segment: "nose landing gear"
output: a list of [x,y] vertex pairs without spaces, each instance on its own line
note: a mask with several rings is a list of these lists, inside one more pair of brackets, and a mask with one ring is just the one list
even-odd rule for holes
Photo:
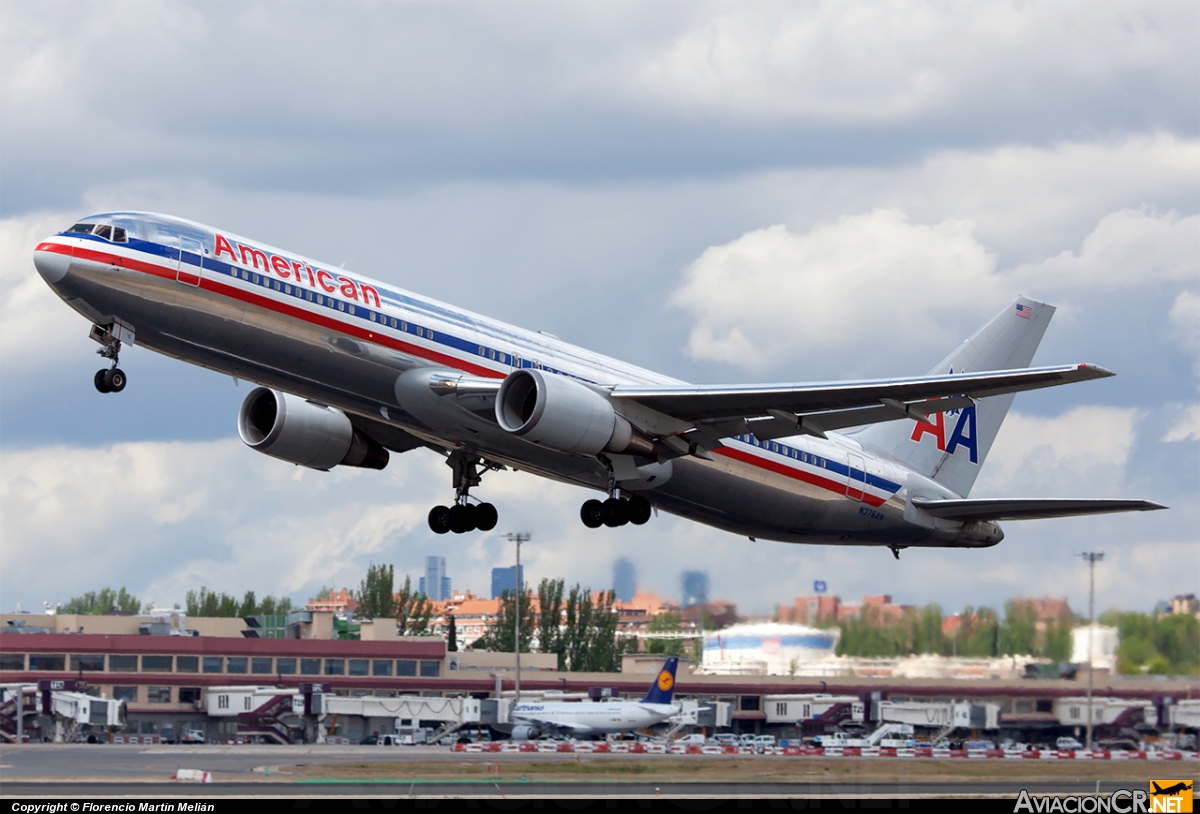
[[103,347],[96,352],[103,358],[112,360],[110,368],[98,370],[94,377],[94,384],[97,390],[102,393],[120,392],[125,388],[127,381],[127,376],[118,366],[121,341],[112,335],[109,329],[94,325],[90,337],[100,343]]
[[460,534],[474,530],[489,531],[496,527],[498,520],[498,512],[492,504],[484,502],[475,504],[469,502],[469,489],[480,484],[483,471],[503,469],[502,465],[485,462],[477,456],[457,449],[448,456],[447,463],[454,472],[453,483],[456,493],[455,504],[449,507],[438,505],[429,511],[428,523],[431,530],[438,534],[450,532]]

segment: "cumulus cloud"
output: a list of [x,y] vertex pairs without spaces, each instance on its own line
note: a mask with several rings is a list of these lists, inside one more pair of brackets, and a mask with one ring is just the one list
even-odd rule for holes
[[1125,209],[1106,215],[1083,241],[1078,251],[1067,250],[1036,263],[1023,265],[1006,272],[1006,277],[1027,286],[1039,285],[1055,288],[1082,286],[1108,289],[1130,287],[1157,281],[1191,281],[1200,276],[1200,215],[1183,216],[1174,211],[1161,213],[1142,208],[1137,210]]
[[1136,439],[1138,409],[1082,406],[1053,417],[1042,417],[1010,412],[1000,430],[973,494],[977,496],[1008,496],[1117,497],[1126,483],[1126,470]]
[[1200,441],[1200,405],[1191,405],[1184,410],[1182,414],[1166,433],[1162,440],[1166,442]]
[[731,243],[707,249],[686,271],[683,284],[673,293],[670,304],[690,311],[696,320],[687,344],[692,357],[732,363],[751,370],[763,369],[786,359],[850,344],[861,347],[882,341],[946,344],[950,338],[938,329],[937,315],[960,307],[963,300],[994,299],[991,275],[994,261],[972,235],[969,222],[947,221],[932,226],[912,223],[900,211],[878,210],[795,234],[782,225],[749,232]]
[[[1155,281],[1175,282],[1195,279],[1200,272],[1200,216],[1124,209],[1101,218],[1077,251],[1065,250],[1044,260],[998,271],[994,257],[975,236],[971,221],[946,220],[932,225],[914,223],[900,210],[876,210],[797,233],[782,225],[751,231],[728,243],[708,248],[687,269],[669,304],[687,310],[694,319],[686,350],[693,358],[728,363],[753,371],[835,348],[865,358],[881,346],[898,343],[917,349],[950,347],[956,335],[947,328],[958,323],[966,305],[979,313],[1019,293],[1044,296],[1082,289],[1131,288]],[[1190,299],[1177,302],[1172,319],[1180,324],[1190,319]]]
[[1188,47],[1180,33],[1196,29],[1196,16],[1179,7],[1110,5],[1084,16],[1068,6],[1017,7],[1007,4],[949,6],[921,3],[857,6],[833,2],[796,6],[751,6],[697,18],[664,49],[647,57],[636,77],[656,102],[689,110],[771,120],[846,121],[870,123],[909,119],[954,107],[980,112],[982,98],[991,108],[1005,108],[1022,98],[1036,106],[1071,87],[1084,96],[1095,86],[1120,84],[1122,77],[1150,69],[1181,78],[1182,67],[1166,68],[1167,60],[1185,59]]
[[42,366],[72,349],[77,350],[84,344],[78,340],[86,335],[86,328],[72,310],[59,299],[37,273],[33,263],[33,250],[40,241],[70,225],[70,216],[53,213],[34,213],[0,219],[0,369],[10,374]]

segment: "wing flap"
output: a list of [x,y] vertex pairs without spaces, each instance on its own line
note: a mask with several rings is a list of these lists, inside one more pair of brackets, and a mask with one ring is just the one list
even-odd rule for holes
[[921,498],[913,498],[912,505],[935,517],[963,522],[997,520],[1041,519],[1124,512],[1161,510],[1168,507],[1150,501],[1131,499],[956,499],[944,500]]

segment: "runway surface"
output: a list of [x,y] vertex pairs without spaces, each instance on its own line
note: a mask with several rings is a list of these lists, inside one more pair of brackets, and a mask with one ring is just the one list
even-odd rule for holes
[[[139,746],[34,744],[0,747],[0,779],[5,797],[262,797],[337,798],[478,797],[483,798],[560,797],[875,797],[1016,796],[1022,788],[1032,793],[1091,793],[1145,787],[1148,779],[1186,767],[1122,763],[1030,766],[1011,761],[943,762],[894,759],[758,757],[733,761],[726,757],[595,755],[579,761],[571,754],[463,754],[441,747],[285,746]],[[211,772],[212,784],[183,784],[170,779],[181,768]]]

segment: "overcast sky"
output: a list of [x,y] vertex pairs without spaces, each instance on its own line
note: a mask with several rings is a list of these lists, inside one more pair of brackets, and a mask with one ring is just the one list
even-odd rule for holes
[[[1086,611],[1087,572],[1074,553],[1102,549],[1097,604],[1149,610],[1156,600],[1200,587],[1200,6],[1195,3],[350,3],[6,2],[0,17],[0,607],[35,609],[108,584],[168,606],[192,589],[287,594],[301,603],[323,585],[356,587],[370,561],[418,576],[426,554],[444,555],[455,587],[487,592],[490,568],[512,561],[503,531],[531,531],[526,574],[610,587],[613,560],[629,556],[644,587],[678,598],[681,569],[708,570],[712,594],[764,614],[823,581],[846,600],[873,592],[954,610],[1023,595],[1065,596]],[[576,510],[587,493],[517,473],[491,474],[477,493],[501,509],[495,533],[437,537],[424,524],[428,507],[450,499],[450,471],[430,452],[396,455],[386,471],[307,472],[245,449],[235,435],[235,414],[248,385],[135,348],[121,357],[131,383],[120,396],[97,394],[90,379],[99,364],[84,321],[54,296],[32,269],[33,245],[91,211],[147,209],[199,220],[696,382],[788,381],[922,373],[1017,293],[1059,306],[1035,363],[1098,362],[1119,377],[1019,396],[972,495],[1132,497],[1166,502],[1169,513],[1006,524],[1003,544],[981,551],[855,549],[754,542],[664,515],[641,528],[584,530]]]

